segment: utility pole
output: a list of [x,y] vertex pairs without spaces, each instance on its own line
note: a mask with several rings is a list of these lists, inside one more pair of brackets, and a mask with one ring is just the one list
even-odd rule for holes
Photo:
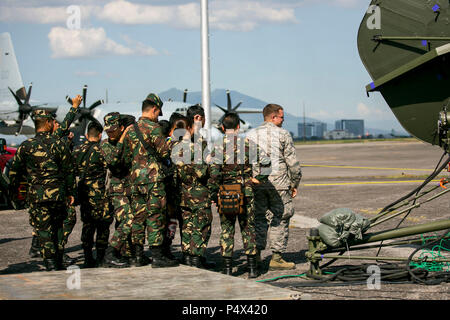
[[306,124],[305,109],[305,104],[303,101],[303,141],[307,140],[306,139]]
[[208,0],[201,0],[201,49],[202,71],[202,106],[205,112],[205,128],[207,135],[207,141],[209,145],[211,141],[211,116],[210,93],[210,68],[209,45],[209,32],[208,9]]

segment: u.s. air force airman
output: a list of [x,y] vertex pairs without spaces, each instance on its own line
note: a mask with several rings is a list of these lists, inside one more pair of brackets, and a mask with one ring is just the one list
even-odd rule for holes
[[[80,204],[81,219],[83,223],[81,238],[85,260],[84,267],[92,267],[102,265],[108,244],[109,236],[109,228],[113,218],[109,210],[109,204],[106,192],[106,162],[100,151],[100,142],[103,130],[102,126],[96,121],[89,122],[86,138],[88,139],[81,145],[76,147],[73,152],[74,164],[79,181],[78,182],[78,200]],[[93,259],[92,250],[94,243],[94,234],[96,234],[96,239],[95,243],[97,255],[95,260]]]
[[295,264],[284,260],[281,255],[286,251],[288,240],[290,218],[294,215],[293,199],[297,194],[297,189],[302,176],[301,166],[297,158],[292,137],[288,131],[282,128],[284,117],[284,112],[282,107],[276,104],[267,104],[263,110],[264,123],[249,133],[248,137],[264,149],[271,159],[271,173],[268,181],[255,187],[255,211],[258,255],[260,258],[260,252],[266,248],[267,240],[269,234],[272,257],[269,266],[270,270],[278,270],[295,269]]
[[67,215],[67,206],[74,202],[75,184],[72,156],[67,144],[57,139],[52,134],[54,122],[54,116],[47,110],[34,110],[32,115],[35,125],[36,134],[34,138],[24,141],[19,147],[14,157],[10,172],[10,190],[18,190],[22,175],[26,176],[28,181],[27,200],[29,204],[30,223],[35,229],[38,236],[43,259],[47,270],[63,269],[62,260],[64,252],[63,222]]
[[157,124],[158,118],[162,113],[163,103],[157,95],[152,93],[142,102],[142,116],[135,126],[130,126],[125,132],[119,143],[123,143],[123,156],[126,164],[131,167],[130,180],[132,188],[132,209],[134,213],[132,229],[132,239],[136,254],[137,262],[143,260],[145,237],[145,228],[147,228],[147,237],[153,260],[152,268],[177,266],[178,262],[165,256],[163,250],[163,242],[166,232],[167,225],[164,210],[166,206],[166,197],[164,183],[164,175],[162,167],[162,159],[169,157],[171,145],[162,134],[161,127]]

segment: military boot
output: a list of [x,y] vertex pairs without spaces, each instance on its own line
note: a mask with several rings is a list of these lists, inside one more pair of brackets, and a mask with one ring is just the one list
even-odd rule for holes
[[295,264],[291,262],[286,262],[286,261],[282,259],[281,254],[277,252],[274,252],[272,256],[272,258],[269,265],[269,270],[273,271],[278,270],[290,270],[295,269]]
[[44,264],[45,266],[47,271],[54,271],[58,270],[57,265],[57,263],[55,259],[44,259]]
[[136,267],[141,267],[150,264],[151,261],[149,259],[144,253],[144,245],[134,245],[134,247],[136,255]]
[[187,254],[189,253],[183,252],[182,253],[181,264],[188,265],[186,266],[191,266],[191,255]]
[[197,268],[204,269],[204,267],[202,263],[201,258],[200,256],[191,255],[190,258],[190,259],[191,264],[189,265]]
[[97,248],[96,265],[98,267],[105,267],[105,262],[104,257],[105,259],[106,249],[104,248]]
[[31,248],[30,246],[29,254],[31,258],[36,258],[40,257],[41,253],[40,252],[40,246],[39,239],[37,236],[33,236],[32,239]]
[[260,268],[262,267],[262,265],[261,250],[259,249],[257,249],[255,258],[256,258],[257,267]]
[[170,246],[171,245],[163,245],[163,255],[167,258],[171,260],[176,260],[176,258],[171,251]]
[[108,247],[105,254],[104,264],[106,267],[119,268],[123,268],[128,267],[130,266],[126,260],[120,257],[119,252],[115,249],[112,247]]
[[214,269],[216,267],[216,263],[212,261],[209,261],[205,258],[207,257],[202,256],[201,258],[200,256],[200,260],[203,268],[208,269]]
[[83,248],[84,254],[84,261],[83,268],[91,268],[95,267],[95,261],[92,254],[92,248]]
[[257,262],[256,255],[247,255],[248,269],[248,278],[256,278],[259,276],[259,272],[257,266]]
[[223,269],[222,273],[228,275],[232,275],[232,263],[233,261],[231,257],[223,257]]
[[64,263],[64,251],[62,250],[57,250],[55,257],[56,266],[57,270],[66,270],[67,267],[66,266]]
[[151,248],[152,256],[153,259],[152,264],[152,268],[173,267],[175,267],[179,265],[179,264],[176,260],[172,260],[163,255],[163,250],[162,246],[156,246]]

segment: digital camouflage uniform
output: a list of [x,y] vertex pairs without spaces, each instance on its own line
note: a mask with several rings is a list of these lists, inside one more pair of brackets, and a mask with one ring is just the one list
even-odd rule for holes
[[[110,241],[110,246],[117,250],[123,256],[131,256],[131,251],[130,245],[131,241],[131,235],[133,216],[133,212],[131,209],[131,190],[128,177],[130,172],[128,167],[124,165],[122,157],[122,151],[118,146],[118,141],[111,141],[108,139],[100,142],[100,149],[108,167],[109,180],[107,192],[109,199],[114,211],[114,216],[116,220],[116,227]],[[104,131],[108,130],[118,128],[120,124],[120,114],[116,112],[108,114],[104,119],[105,123]]]
[[95,142],[85,141],[83,144],[76,147],[73,152],[74,164],[79,179],[78,186],[78,198],[80,205],[81,219],[83,223],[81,238],[83,249],[92,250],[94,243],[94,235],[96,232],[96,239],[95,243],[97,251],[106,249],[108,245],[109,235],[109,228],[113,218],[109,210],[109,204],[106,193],[106,162],[100,151],[100,146],[99,142]]
[[[213,193],[217,194],[219,190],[219,186],[225,184],[243,184],[245,212],[237,215],[225,214],[220,214],[221,232],[220,238],[221,252],[223,257],[232,258],[234,246],[235,224],[237,218],[242,236],[243,245],[245,254],[249,256],[256,256],[256,242],[255,227],[253,186],[251,180],[252,176],[261,181],[268,178],[260,174],[260,164],[255,162],[253,166],[250,161],[250,144],[247,138],[239,137],[235,134],[226,134],[220,142],[216,145],[212,152],[211,175],[208,183]],[[260,163],[268,164],[266,159]]]
[[[14,157],[10,172],[10,190],[17,190],[22,176],[25,175],[28,183],[27,198],[29,205],[30,223],[37,233],[41,250],[41,255],[46,263],[47,269],[62,264],[62,255],[64,251],[63,222],[67,215],[67,197],[74,196],[75,184],[72,156],[67,144],[57,139],[49,132],[38,132],[35,137],[24,141],[19,147]],[[34,110],[33,119],[41,118],[54,119],[51,114],[43,110]]]
[[255,209],[257,240],[257,246],[260,251],[266,248],[268,231],[269,232],[270,248],[273,252],[283,253],[286,251],[288,240],[290,218],[294,215],[294,207],[292,201],[291,190],[298,187],[302,176],[301,167],[296,155],[295,148],[292,137],[288,131],[275,125],[270,122],[265,122],[248,134],[249,138],[257,143],[270,156],[271,162],[272,172],[269,177],[269,181],[256,187],[255,190]]
[[[210,167],[201,157],[199,161],[195,160],[194,143],[190,141],[183,141],[175,146],[172,152],[172,159],[175,163],[176,167],[176,171],[174,177],[177,192],[180,196],[180,200],[179,204],[182,218],[182,229],[181,233],[182,247],[182,252],[186,255],[204,257],[211,234],[212,215],[210,191],[207,185],[207,182],[210,175]],[[202,144],[200,140],[199,145],[202,145],[202,154],[206,147],[206,142]]]

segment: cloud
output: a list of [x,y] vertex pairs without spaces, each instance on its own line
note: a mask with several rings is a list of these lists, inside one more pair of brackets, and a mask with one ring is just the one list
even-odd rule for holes
[[98,76],[98,72],[94,71],[75,71],[74,74],[78,77],[93,77]]
[[[100,19],[119,24],[167,24],[179,28],[198,28],[200,25],[200,5],[196,3],[163,6],[133,3],[125,0],[117,0],[106,4],[103,8],[96,16]],[[223,30],[229,30],[248,31],[252,30],[262,22],[277,23],[281,23],[296,22],[294,10],[290,8],[276,8],[254,1],[243,1],[230,0],[226,1],[212,1],[210,5],[209,20],[211,28]]]
[[120,44],[108,38],[104,29],[102,28],[96,28],[73,30],[60,27],[53,27],[48,35],[52,52],[52,58],[73,58],[98,57],[108,55],[152,55],[157,54],[156,50],[141,43],[137,43],[134,47],[128,47]]
[[[0,22],[21,22],[43,24],[57,24],[66,23],[71,14],[67,11],[70,6],[51,6],[29,7],[18,7],[0,6]],[[78,6],[80,9],[80,18],[84,20],[90,18],[97,8],[93,6]]]
[[[123,0],[103,1],[96,5],[91,1],[85,0],[76,5],[81,11],[81,19],[83,23],[88,22],[92,23],[89,19],[93,17],[106,22],[129,25],[142,25],[161,24],[182,29],[189,29],[200,28],[200,6],[199,1],[166,1],[140,2]],[[214,0],[209,2],[209,20],[211,29],[242,31],[250,31],[263,24],[270,23],[297,23],[293,1],[283,1],[279,2],[269,1],[243,0]],[[27,5],[14,1],[9,1],[9,6],[0,5],[0,21],[7,22],[22,22],[44,24],[66,24],[70,16],[67,10],[71,3],[63,0],[62,4],[54,4],[57,2],[46,0],[39,6],[33,1]]]
[[366,119],[375,119],[379,120],[386,119],[390,118],[390,114],[387,110],[383,110],[378,108],[370,107],[366,105],[363,103],[358,103],[356,109],[358,116],[359,116]]
[[240,1],[231,0],[227,1],[217,1],[212,3],[210,17],[210,21],[211,27],[223,30],[244,31],[250,31],[264,23],[296,23],[298,22],[295,16],[295,12],[293,8],[285,8],[279,5],[277,6],[272,6],[263,2],[251,1]]

